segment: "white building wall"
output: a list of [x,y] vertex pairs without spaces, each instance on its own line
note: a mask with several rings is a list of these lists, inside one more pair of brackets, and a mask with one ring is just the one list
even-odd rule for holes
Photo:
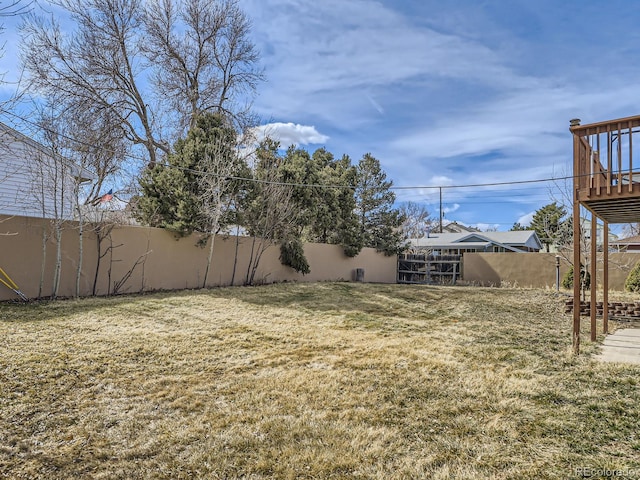
[[17,132],[13,132],[5,126],[0,126],[0,214],[47,218],[73,219],[74,193],[73,170],[67,161],[51,154],[47,154],[47,150],[30,140],[24,141]]

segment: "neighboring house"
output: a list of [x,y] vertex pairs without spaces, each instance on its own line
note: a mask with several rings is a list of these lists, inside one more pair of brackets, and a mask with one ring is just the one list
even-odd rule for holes
[[624,239],[616,240],[610,243],[610,247],[615,250],[619,252],[631,252],[640,253],[640,236],[632,236]]
[[481,231],[473,227],[465,226],[454,221],[442,226],[443,233],[454,233],[475,232]]
[[77,184],[93,180],[93,175],[75,165],[71,161],[60,156],[48,148],[10,127],[0,122],[0,215],[15,215],[33,217],[68,219],[73,218],[76,196],[74,190]]
[[438,255],[458,255],[467,252],[515,252],[519,253],[532,252],[537,252],[542,249],[542,245],[535,231],[531,230],[524,231],[490,232],[431,233],[426,237],[415,239],[410,239],[410,250],[414,252],[423,252]]
[[[583,240],[583,245],[589,245],[591,237],[591,223],[590,219],[581,216],[581,233]],[[596,245],[600,247],[604,244],[604,226],[600,223],[596,223]],[[556,254],[566,248],[566,246],[553,243],[549,247],[549,251]],[[618,241],[618,236],[609,229],[609,239],[608,239],[610,247]],[[572,236],[568,239],[572,242]],[[568,235],[571,235],[570,231]]]
[[[581,218],[581,225],[582,233],[585,239],[590,240],[591,236],[591,221],[586,218]],[[604,227],[602,223],[596,223],[596,245],[604,245]],[[609,232],[609,243],[615,242],[618,240],[618,236],[610,231]]]

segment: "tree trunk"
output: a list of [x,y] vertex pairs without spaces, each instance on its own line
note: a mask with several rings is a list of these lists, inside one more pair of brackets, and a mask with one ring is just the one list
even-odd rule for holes
[[100,266],[102,257],[101,249],[102,239],[103,241],[102,232],[102,226],[100,226],[96,229],[97,251],[98,255],[97,256],[96,267],[94,275],[94,278],[92,290],[92,296],[96,296],[97,286],[98,279]]
[[76,202],[78,214],[78,218],[79,244],[78,261],[76,273],[75,296],[77,299],[80,295],[80,283],[82,271],[83,261],[83,235],[84,231],[83,216],[81,207],[76,196]]
[[208,277],[212,262],[215,242],[215,237],[216,237],[215,233],[210,234],[211,240],[208,256],[206,268],[202,288],[206,288],[207,287]]
[[56,254],[56,261],[54,271],[52,291],[52,299],[58,298],[61,273],[62,253],[61,245],[62,229],[59,219],[55,223]]
[[38,299],[42,298],[44,284],[44,280],[46,268],[46,256],[48,235],[47,234],[47,227],[43,225],[42,246],[42,253],[41,270],[39,286],[38,295]]
[[256,237],[254,235],[252,238],[252,244],[251,249],[247,270],[245,281],[245,285],[250,285],[250,279],[251,267],[254,261],[254,250],[256,241]]
[[238,257],[239,243],[239,226],[237,226],[236,229],[236,240],[235,245],[234,260],[232,274],[231,282],[231,286],[233,286],[234,285],[235,277],[236,270]]

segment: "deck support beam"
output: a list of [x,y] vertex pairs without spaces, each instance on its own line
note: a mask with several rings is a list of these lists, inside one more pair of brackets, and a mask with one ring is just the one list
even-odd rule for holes
[[[578,163],[574,159],[573,199],[573,215],[572,219],[573,233],[573,323],[572,338],[573,350],[575,354],[579,354],[580,348],[580,262],[581,255],[580,246],[580,229],[581,231],[580,218],[579,187],[579,176]],[[574,145],[574,158],[578,158],[580,137],[573,135]]]
[[[573,259],[574,275],[572,340],[574,352],[579,354],[580,346],[580,303],[581,297],[580,270],[582,256],[591,256],[590,262],[591,282],[591,337],[594,341],[597,337],[596,306],[596,296],[598,285],[596,275],[598,264],[596,243],[597,235],[597,219],[602,220],[603,241],[602,246],[603,276],[601,281],[603,288],[602,300],[603,304],[603,332],[608,334],[609,326],[608,292],[609,286],[609,224],[614,223],[635,223],[640,221],[640,169],[636,170],[639,161],[634,161],[634,137],[640,135],[640,115],[584,125],[577,118],[570,120],[570,129],[573,139]],[[593,214],[591,231],[592,243],[590,252],[581,252],[581,243],[580,212],[583,206]]]
[[592,213],[591,217],[590,248],[590,301],[590,329],[591,341],[595,341],[597,337],[597,322],[596,318],[597,310],[596,303],[597,305],[597,222],[598,218]]
[[[574,267],[573,270],[573,350],[575,354],[579,354],[580,348],[580,264],[580,258],[581,254],[580,247],[580,236],[579,231],[580,227],[579,210],[579,206],[576,202],[574,205],[574,212],[573,243],[574,241],[573,262]],[[578,214],[576,219],[576,209]]]
[[609,223],[606,221],[603,222],[603,334],[609,334],[608,327],[609,314],[608,303],[609,277]]

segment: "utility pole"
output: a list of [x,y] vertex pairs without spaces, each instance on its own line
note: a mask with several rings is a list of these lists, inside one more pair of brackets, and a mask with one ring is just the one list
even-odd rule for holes
[[439,197],[440,201],[439,206],[439,214],[440,212],[439,219],[439,232],[443,234],[443,217],[442,196],[442,187],[438,187],[439,189]]

